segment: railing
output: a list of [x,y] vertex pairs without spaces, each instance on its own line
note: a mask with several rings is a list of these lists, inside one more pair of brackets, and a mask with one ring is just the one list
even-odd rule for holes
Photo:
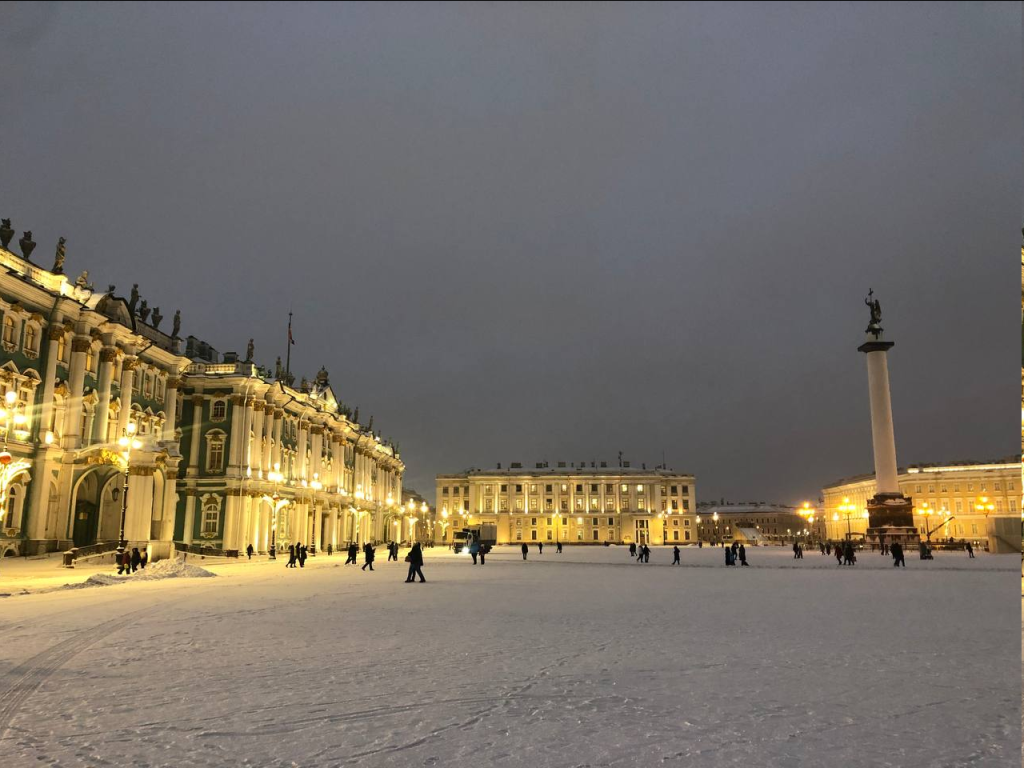
[[203,374],[211,375],[216,374],[234,374],[255,375],[255,366],[251,363],[247,362],[227,363],[202,363],[194,362],[186,368],[185,373],[194,375]]
[[71,548],[68,552],[75,559],[104,554],[116,551],[118,544],[117,542],[101,542],[95,544]]
[[239,550],[225,550],[206,545],[187,544],[180,542],[175,542],[174,547],[176,552],[180,552],[208,557],[216,557],[239,558]]

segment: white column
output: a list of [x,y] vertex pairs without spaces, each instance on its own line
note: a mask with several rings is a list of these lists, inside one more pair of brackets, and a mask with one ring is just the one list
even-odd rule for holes
[[296,479],[306,479],[308,475],[306,462],[308,438],[307,423],[300,420],[299,425],[296,452],[297,467],[296,468]]
[[40,407],[39,434],[41,440],[45,435],[50,429],[53,416],[53,404],[56,374],[58,343],[59,339],[65,335],[66,331],[60,323],[59,319],[55,319],[48,330],[48,343],[42,401]]
[[180,381],[176,376],[169,376],[166,383],[165,392],[165,409],[166,419],[164,423],[162,439],[165,441],[174,441],[175,437],[177,416],[177,392]]
[[[311,476],[320,476],[322,472],[323,434],[324,428],[320,425],[313,425],[311,429],[312,435],[312,455],[311,459],[312,463],[311,472]],[[321,477],[320,482],[324,483],[326,478]]]
[[887,349],[892,346],[892,342],[868,342],[864,347],[879,345],[867,351],[867,359],[873,448],[876,478],[877,494],[900,494],[897,476],[897,465],[887,365]]
[[281,439],[284,415],[284,411],[277,408],[274,412],[274,421],[273,425],[274,431],[274,442],[272,454],[271,469],[282,462],[282,450]]
[[86,360],[86,352],[90,349],[92,342],[91,337],[75,335],[72,340],[72,348],[71,365],[69,379],[69,396],[65,404],[63,439],[65,448],[74,449],[80,447],[80,439],[82,408],[82,400]]
[[195,510],[197,499],[193,491],[189,490],[186,497],[185,516],[183,534],[183,542],[187,544],[192,544],[194,539],[194,530]]
[[114,362],[116,358],[116,348],[112,346],[104,346],[100,351],[100,359],[98,381],[98,401],[95,407],[92,434],[92,442],[97,443],[107,442],[108,438],[110,400],[111,396],[111,386]]
[[244,413],[244,396],[235,394],[231,399],[232,404],[231,417],[228,465],[229,472],[238,470],[242,456],[242,447],[244,443],[243,431]]
[[165,473],[164,496],[162,500],[163,508],[163,522],[160,539],[163,541],[169,542],[173,540],[174,524],[176,512],[177,492],[176,494],[177,476],[177,471],[169,469]]
[[251,448],[250,453],[250,462],[255,476],[259,477],[259,472],[264,469],[263,462],[264,440],[263,432],[264,426],[264,409],[262,401],[256,401],[253,406],[253,437],[254,443]]
[[203,417],[203,411],[205,407],[205,397],[202,395],[192,395],[193,413],[193,417],[190,446],[189,466],[186,475],[191,476],[198,474],[198,465],[200,452],[201,434],[201,429]]
[[133,391],[134,371],[138,363],[138,358],[131,356],[125,356],[122,365],[122,374],[120,386],[120,397],[121,405],[116,433],[116,437],[120,437],[127,427],[130,417]]
[[338,510],[332,507],[330,511],[329,522],[329,537],[327,540],[335,550],[338,546],[338,533],[337,529],[338,525]]

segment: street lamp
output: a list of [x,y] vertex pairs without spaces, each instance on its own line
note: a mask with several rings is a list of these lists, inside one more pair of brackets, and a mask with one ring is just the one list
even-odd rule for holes
[[313,479],[309,484],[311,491],[311,505],[313,513],[313,517],[311,543],[309,550],[311,555],[315,556],[316,552],[316,530],[318,514],[316,507],[316,493],[324,487],[319,480],[319,474],[314,472]]
[[267,479],[275,484],[274,492],[272,496],[264,496],[264,498],[270,501],[272,505],[271,538],[269,550],[269,556],[271,560],[276,560],[276,533],[278,525],[278,511],[290,502],[286,499],[282,499],[279,493],[279,485],[283,481],[284,477],[280,470],[280,462],[274,464],[274,470],[267,473]]
[[712,543],[718,544],[718,527],[719,515],[717,511],[715,511],[712,516],[714,524],[714,542]]
[[23,415],[15,413],[16,392],[10,389],[5,395],[6,408],[0,410],[0,419],[6,422],[3,449],[0,453],[0,521],[1,523],[6,512],[8,491],[14,477],[30,468],[30,462],[24,459],[15,459],[8,449],[8,440],[11,430],[11,422],[18,424],[18,418],[25,419]]
[[129,486],[129,478],[131,450],[141,448],[141,442],[135,439],[136,423],[129,421],[123,431],[122,437],[118,439],[118,444],[122,449],[122,457],[124,461],[124,480],[122,492],[122,499],[120,525],[119,542],[116,550],[119,564],[126,547],[125,534],[126,517]]

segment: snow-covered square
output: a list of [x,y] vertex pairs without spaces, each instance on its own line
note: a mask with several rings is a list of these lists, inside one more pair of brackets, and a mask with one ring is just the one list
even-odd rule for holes
[[191,573],[160,562],[124,582],[90,588],[53,588],[62,581],[82,582],[90,571],[58,572],[47,582],[2,563],[0,612],[0,722],[3,765],[272,766],[823,766],[987,766],[1019,764],[1021,707],[1016,604],[1016,557],[946,554],[896,570],[888,557],[863,552],[854,568],[809,551],[801,562],[782,549],[751,548],[749,568],[725,568],[721,549],[684,550],[682,566],[672,566],[670,550],[655,547],[650,564],[636,564],[623,547],[568,548],[561,554],[532,547],[527,562],[513,548],[497,548],[482,566],[445,551],[427,549],[426,583],[405,584],[406,564],[378,558],[373,574],[320,554],[303,569],[285,569],[283,560],[200,566],[214,578],[155,578]]

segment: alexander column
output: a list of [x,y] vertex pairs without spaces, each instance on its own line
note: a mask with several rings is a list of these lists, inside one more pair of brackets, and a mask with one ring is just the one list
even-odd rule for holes
[[903,495],[899,487],[887,361],[888,350],[894,346],[894,342],[883,340],[880,302],[873,297],[873,289],[865,301],[872,315],[866,331],[868,340],[857,349],[867,355],[867,362],[876,488],[876,494],[868,503],[868,537],[881,539],[886,537],[906,540],[916,538],[918,533],[914,527],[912,499]]

